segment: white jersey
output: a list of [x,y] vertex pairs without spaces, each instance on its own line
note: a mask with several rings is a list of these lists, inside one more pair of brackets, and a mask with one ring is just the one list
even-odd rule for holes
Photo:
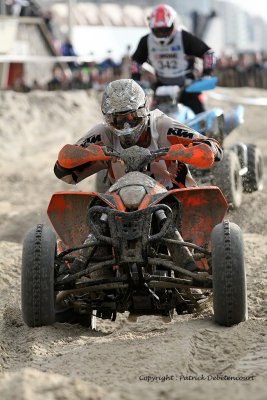
[[[149,112],[150,144],[146,147],[151,150],[154,150],[171,146],[167,136],[174,135],[177,139],[177,143],[179,143],[179,136],[181,136],[182,143],[186,145],[186,142],[190,143],[194,141],[205,140],[207,138],[194,130],[171,118],[158,109]],[[112,134],[109,128],[104,122],[93,127],[84,137],[79,140],[76,144],[85,147],[91,144],[99,144],[116,150],[120,152],[122,148],[118,137]],[[167,188],[172,188],[173,186],[171,179],[175,173],[177,166],[177,161],[169,162],[168,168],[164,160],[150,163],[150,170],[146,173],[153,177]],[[106,162],[97,162],[82,170],[79,174],[77,182],[73,182],[70,175],[63,179],[66,183],[76,183],[104,168],[108,168]],[[109,171],[109,177],[112,184],[125,174],[124,165],[118,162],[112,162]],[[186,187],[197,186],[188,170],[186,178]]]
[[170,44],[162,45],[157,42],[151,32],[148,36],[148,50],[149,58],[150,62],[155,69],[158,77],[163,84],[182,84],[184,79],[185,73],[187,67],[187,63],[185,59],[185,55],[182,38],[182,33],[180,30],[176,30],[172,40]]

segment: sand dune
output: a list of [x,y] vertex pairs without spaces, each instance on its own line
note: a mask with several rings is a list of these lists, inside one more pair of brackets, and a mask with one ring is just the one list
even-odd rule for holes
[[[46,210],[52,192],[74,189],[55,178],[53,168],[59,150],[66,143],[72,143],[80,137],[95,123],[101,120],[99,109],[98,94],[91,92],[69,92],[57,93],[36,91],[25,95],[11,92],[0,92],[0,158],[1,180],[0,203],[0,369],[0,396],[2,400],[19,399],[44,400],[75,399],[79,400],[126,399],[215,399],[263,399],[267,398],[266,381],[266,302],[267,190],[244,195],[241,208],[229,213],[228,218],[241,226],[244,236],[248,291],[249,321],[230,328],[220,327],[214,323],[211,303],[198,315],[176,316],[170,324],[164,324],[161,319],[154,317],[140,317],[136,323],[130,323],[125,315],[119,315],[115,323],[98,320],[97,331],[91,331],[81,326],[56,323],[52,326],[30,329],[22,321],[20,305],[20,277],[22,240],[28,228],[40,222],[48,224]],[[267,167],[266,122],[267,106],[245,105],[245,123],[226,142],[242,141],[257,144],[262,151]],[[236,89],[217,88],[217,93],[232,97],[234,105],[234,97],[267,97],[267,91],[246,88]],[[90,190],[95,186],[95,177],[79,185],[76,190]],[[216,105],[228,109],[230,104],[224,101],[209,98],[209,107]]]

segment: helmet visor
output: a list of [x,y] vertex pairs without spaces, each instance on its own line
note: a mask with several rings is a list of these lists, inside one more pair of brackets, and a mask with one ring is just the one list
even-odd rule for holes
[[166,27],[152,28],[152,32],[154,36],[158,38],[162,38],[169,37],[171,34],[173,30],[173,25],[170,27]]
[[132,128],[137,126],[138,124],[142,122],[143,117],[145,116],[144,109],[144,108],[135,111],[131,111],[123,113],[118,113],[109,115],[105,115],[106,122],[110,125],[119,130],[125,129],[124,128],[126,123]]

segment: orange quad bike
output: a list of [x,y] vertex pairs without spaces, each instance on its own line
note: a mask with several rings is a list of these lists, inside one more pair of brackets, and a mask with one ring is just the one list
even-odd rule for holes
[[246,285],[242,233],[237,225],[224,219],[228,205],[219,187],[198,187],[167,190],[164,186],[145,173],[149,164],[161,160],[181,160],[186,163],[204,168],[210,163],[205,144],[186,148],[181,145],[173,145],[169,148],[153,151],[135,146],[124,150],[120,153],[93,144],[85,149],[74,145],[67,145],[59,152],[59,163],[66,168],[76,168],[87,163],[101,160],[123,162],[126,174],[119,179],[105,193],[65,191],[53,194],[47,212],[56,233],[50,228],[41,224],[30,229],[25,236],[23,247],[21,290],[23,319],[28,326],[35,327],[50,325],[57,321],[84,324],[94,329],[96,325],[96,317],[115,321],[117,313],[129,312],[129,318],[133,320],[142,315],[160,315],[166,321],[171,321],[175,311],[180,314],[197,312],[203,303],[213,297],[214,320],[221,325],[231,326],[247,319]]

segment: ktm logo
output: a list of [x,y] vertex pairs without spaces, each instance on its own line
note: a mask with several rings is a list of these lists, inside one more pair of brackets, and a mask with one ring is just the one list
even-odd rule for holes
[[193,137],[193,133],[191,133],[182,129],[176,128],[172,128],[168,131],[167,135],[171,135],[185,138],[192,139]]
[[92,144],[93,142],[93,144],[97,142],[101,142],[101,138],[100,134],[96,136],[94,135],[90,137],[85,139],[81,145],[83,147],[87,147],[88,144]]

